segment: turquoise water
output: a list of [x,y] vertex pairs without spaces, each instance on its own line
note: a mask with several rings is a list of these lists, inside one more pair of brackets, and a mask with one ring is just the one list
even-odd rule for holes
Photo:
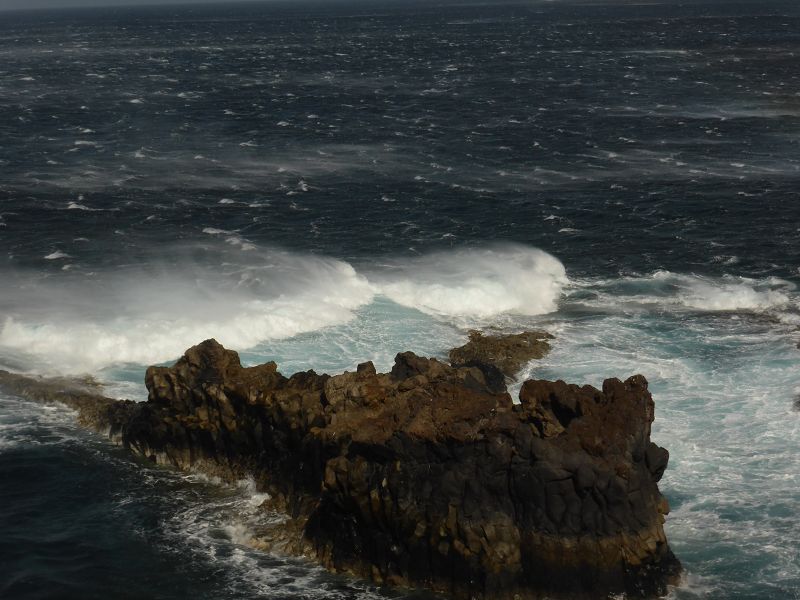
[[[284,374],[309,369],[335,374],[369,359],[386,371],[401,350],[442,358],[475,327],[514,332],[534,328],[554,333],[553,352],[521,375],[599,385],[605,377],[644,374],[657,401],[653,440],[671,450],[671,462],[661,485],[673,508],[665,527],[687,573],[673,599],[785,600],[800,597],[799,467],[800,247],[798,70],[800,5],[794,1],[661,3],[559,2],[433,4],[406,2],[261,4],[3,13],[0,27],[0,368],[37,374],[94,375],[113,396],[143,400],[145,366],[174,362],[185,349],[211,336],[239,352],[245,365],[274,359]],[[138,463],[105,441],[77,428],[70,413],[0,396],[0,598],[242,598],[373,599],[392,594],[364,583],[332,578],[306,562],[273,557],[253,548],[253,536],[279,516],[259,513],[252,481],[231,486]]]
[[[583,281],[567,286],[557,312],[527,317],[499,314],[489,318],[434,315],[399,305],[382,296],[355,312],[351,321],[318,331],[260,345],[241,354],[246,365],[275,359],[284,374],[310,368],[335,374],[369,358],[382,370],[390,369],[396,349],[410,349],[424,355],[445,358],[447,349],[464,341],[468,326],[481,326],[510,331],[533,327],[546,329],[556,335],[550,355],[529,365],[519,379],[533,377],[601,385],[604,378],[645,374],[657,404],[652,439],[671,450],[670,466],[660,485],[672,507],[666,527],[671,544],[686,568],[685,581],[670,594],[675,598],[795,598],[800,590],[800,530],[795,519],[800,496],[799,417],[793,401],[800,392],[800,377],[795,289],[788,282],[679,277],[682,285],[664,285],[663,274],[635,281]],[[732,293],[751,306],[737,310],[699,310],[695,305],[731,302]],[[114,372],[118,377],[135,380],[136,370]],[[606,304],[608,289],[617,290],[617,302]],[[635,289],[635,296],[620,296],[619,287]],[[692,295],[686,307],[686,289],[702,290]]]

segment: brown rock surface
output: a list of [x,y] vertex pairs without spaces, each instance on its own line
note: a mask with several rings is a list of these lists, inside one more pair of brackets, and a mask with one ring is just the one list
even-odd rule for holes
[[529,331],[516,334],[506,334],[488,335],[478,331],[474,330],[469,332],[469,340],[465,345],[451,350],[449,354],[450,363],[455,367],[464,366],[477,366],[486,372],[487,377],[492,377],[493,366],[505,377],[514,377],[524,365],[532,360],[541,358],[549,352],[550,346],[548,340],[553,339],[552,335],[546,332],[538,331]]
[[390,373],[377,373],[371,362],[359,365],[358,370],[331,377],[310,371],[285,378],[273,363],[242,369],[237,354],[210,340],[190,349],[172,368],[152,367],[146,373],[149,401],[141,404],[120,402],[0,372],[0,385],[22,395],[62,401],[77,409],[84,424],[105,431],[134,451],[157,462],[183,468],[197,468],[235,480],[249,473],[272,497],[271,505],[292,516],[277,543],[286,551],[309,553],[331,570],[354,573],[384,583],[426,587],[460,598],[602,598],[625,591],[630,598],[661,595],[680,569],[664,537],[663,520],[669,506],[656,488],[669,455],[649,440],[654,407],[644,377],[605,380],[603,389],[534,380],[524,383],[517,406],[507,393],[497,391],[480,368],[451,366],[407,352],[398,355]]

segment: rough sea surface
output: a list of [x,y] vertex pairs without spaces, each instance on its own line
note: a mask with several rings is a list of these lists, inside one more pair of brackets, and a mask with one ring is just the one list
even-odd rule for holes
[[[672,460],[661,485],[672,506],[666,532],[687,573],[671,599],[800,599],[800,349],[800,6],[795,2],[653,4],[531,1],[523,4],[340,3],[232,4],[198,7],[0,13],[0,368],[43,374],[93,374],[113,396],[144,399],[144,366],[173,361],[188,347],[212,336],[240,353],[247,364],[276,360],[282,370],[341,371],[367,359],[386,370],[399,350],[441,357],[473,327],[544,328],[556,335],[553,352],[523,375],[599,385],[605,377],[645,374],[657,403],[653,440],[671,450]],[[255,510],[263,498],[247,480],[235,486],[147,465],[75,425],[71,412],[0,395],[0,598],[288,598],[368,600],[411,595],[329,575],[304,561],[271,556],[253,548],[252,538],[276,516]]]

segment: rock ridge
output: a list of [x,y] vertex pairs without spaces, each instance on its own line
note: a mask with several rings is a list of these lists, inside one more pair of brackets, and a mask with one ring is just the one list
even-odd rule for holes
[[56,380],[41,381],[0,371],[0,387],[24,397],[64,403],[78,411],[80,422],[152,461],[182,469],[197,469],[232,480],[252,475],[260,489],[270,494],[269,506],[287,513],[289,521],[269,547],[310,556],[334,571],[354,574],[385,584],[427,588],[460,599],[606,598],[614,593],[646,598],[663,595],[681,568],[669,548],[662,525],[670,507],[656,486],[668,463],[668,452],[649,440],[655,407],[644,376],[606,380],[601,389],[532,379],[522,385],[519,405],[479,366],[454,366],[407,352],[398,354],[390,373],[378,373],[370,361],[334,377],[309,371],[284,377],[273,363],[243,368],[236,353],[210,339],[190,349],[172,367],[150,367],[145,375],[149,401],[140,403],[103,398],[94,388]]
[[523,366],[530,361],[544,357],[550,350],[549,341],[555,336],[543,331],[527,331],[516,334],[486,334],[477,330],[468,331],[469,341],[462,346],[450,350],[449,357],[452,366],[478,366],[497,389],[505,385],[505,378],[515,377]]

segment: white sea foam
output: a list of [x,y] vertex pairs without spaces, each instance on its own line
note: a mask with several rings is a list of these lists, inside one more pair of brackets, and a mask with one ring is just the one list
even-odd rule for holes
[[77,413],[63,405],[49,405],[18,399],[11,396],[0,394],[0,453],[19,448],[32,446],[55,445],[71,440],[81,434],[75,430],[74,423]]
[[119,363],[151,364],[175,359],[187,348],[211,336],[232,349],[247,350],[269,340],[278,340],[348,322],[358,310],[380,295],[398,304],[459,325],[484,323],[505,314],[536,315],[555,311],[566,277],[563,265],[552,256],[529,246],[509,245],[434,254],[359,272],[351,265],[339,260],[262,249],[232,231],[209,227],[202,231],[221,240],[209,250],[222,263],[215,269],[189,264],[172,265],[159,272],[100,273],[91,278],[20,280],[8,286],[3,296],[5,320],[0,323],[0,350],[33,356],[36,368],[67,373],[94,371]]
[[389,269],[369,275],[370,281],[374,281],[376,290],[399,304],[416,308],[424,313],[454,317],[488,318],[504,313],[527,315],[538,315],[556,310],[562,287],[567,281],[564,265],[554,257],[538,249],[514,244],[506,244],[487,248],[464,250],[433,254],[402,263],[389,265]]
[[785,289],[791,284],[784,281],[770,280],[765,283],[745,278],[732,279],[717,281],[701,280],[689,281],[685,288],[677,295],[680,303],[690,308],[714,311],[759,310],[782,307],[788,305],[790,301]]
[[800,475],[800,455],[795,451],[800,440],[800,420],[791,407],[800,387],[799,356],[795,347],[795,334],[770,320],[710,310],[703,312],[581,313],[582,318],[560,320],[551,354],[529,366],[528,376],[600,385],[605,377],[624,377],[640,372],[648,378],[657,407],[652,439],[670,450],[670,465],[660,485],[673,508],[665,523],[670,544],[688,571],[683,583],[669,595],[676,600],[725,597],[767,598],[792,597],[787,591],[799,589],[797,566],[800,534],[794,519]]
[[[161,527],[166,544],[165,550],[185,558],[187,553],[200,564],[206,563],[217,572],[217,584],[224,586],[231,597],[285,598],[294,597],[319,600],[353,598],[364,600],[377,600],[385,596],[374,590],[374,586],[357,580],[345,581],[329,576],[324,570],[301,559],[285,558],[261,551],[282,527],[286,520],[285,516],[261,509],[259,500],[265,495],[255,492],[251,481],[242,481],[237,485],[213,484],[200,475],[181,476],[181,481],[168,482],[173,492],[171,505]],[[163,471],[156,476],[162,480],[166,478]],[[156,485],[164,486],[164,481],[155,481]]]
[[211,227],[205,227],[202,232],[210,235],[214,235],[229,234],[233,233],[232,231]]
[[58,250],[44,256],[44,259],[49,260],[55,260],[65,258],[70,258],[70,255],[62,251]]
[[210,227],[206,227],[202,231],[208,235],[219,236],[224,236],[222,239],[229,245],[241,248],[244,251],[249,251],[258,250],[257,246],[245,238],[239,235],[236,231],[226,230]]
[[154,273],[108,274],[97,280],[64,282],[30,281],[5,291],[3,301],[12,305],[3,311],[8,315],[0,326],[0,349],[34,356],[39,369],[66,372],[94,371],[116,363],[147,364],[171,360],[181,355],[185,349],[212,336],[228,347],[245,350],[265,340],[281,339],[350,320],[354,310],[372,300],[374,293],[369,283],[348,264],[337,260],[274,252],[247,252],[251,264],[231,272],[221,273],[189,265]]
[[118,208],[104,209],[92,208],[80,203],[81,202],[70,201],[67,206],[67,210],[78,210],[92,212],[101,212],[105,210],[114,211],[120,210]]
[[568,293],[570,300],[596,307],[616,308],[623,311],[651,310],[729,312],[741,311],[758,312],[777,312],[797,309],[797,301],[794,297],[795,285],[788,281],[773,277],[759,279],[728,275],[716,277],[674,273],[661,270],[648,275],[627,277],[611,280],[591,280],[575,281]]

